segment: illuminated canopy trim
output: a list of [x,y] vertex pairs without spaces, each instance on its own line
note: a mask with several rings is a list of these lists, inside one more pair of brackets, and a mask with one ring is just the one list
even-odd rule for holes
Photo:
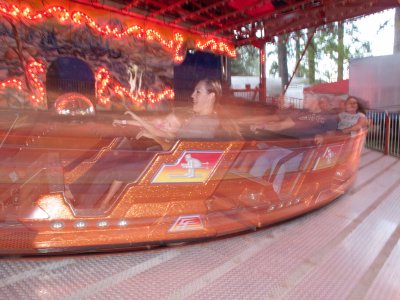
[[[174,61],[178,63],[183,61],[184,57],[182,52],[186,50],[183,44],[189,40],[182,33],[174,33],[174,39],[170,40],[154,29],[145,29],[138,25],[133,25],[127,28],[121,29],[117,27],[108,25],[102,26],[97,23],[93,18],[81,11],[75,11],[71,12],[61,6],[50,6],[44,10],[35,12],[31,9],[27,7],[21,8],[13,4],[8,7],[4,5],[0,5],[0,13],[5,16],[10,18],[38,22],[48,18],[56,18],[60,23],[64,23],[70,21],[77,25],[81,25],[85,24],[100,35],[110,38],[119,39],[130,37],[134,37],[140,39],[144,39],[148,41],[155,41],[159,43],[170,52],[174,54]],[[230,57],[236,57],[235,48],[222,41],[218,42],[213,39],[209,39],[204,42],[197,40],[195,41],[196,49],[202,50],[207,49],[215,53],[226,55]]]

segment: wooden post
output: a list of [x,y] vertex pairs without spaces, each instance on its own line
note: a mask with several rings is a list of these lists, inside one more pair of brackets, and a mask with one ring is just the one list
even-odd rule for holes
[[386,110],[385,115],[385,137],[384,154],[387,155],[389,154],[390,136],[390,120],[388,112]]
[[260,77],[259,96],[259,102],[263,103],[267,103],[266,90],[266,75],[265,62],[266,58],[265,47],[266,43],[264,41],[261,45],[260,50]]

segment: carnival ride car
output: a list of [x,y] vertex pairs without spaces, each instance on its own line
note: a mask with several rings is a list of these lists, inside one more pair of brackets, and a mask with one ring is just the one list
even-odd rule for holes
[[[300,215],[329,203],[347,190],[355,178],[364,134],[330,137],[323,145],[317,145],[311,140],[304,140],[257,136],[250,140],[233,140],[219,139],[210,141],[190,140],[178,140],[167,152],[157,147],[152,140],[135,140],[136,131],[131,128],[116,128],[111,125],[113,115],[91,116],[86,118],[56,114],[52,115],[48,112],[12,113],[2,112],[1,154],[0,237],[0,253],[4,255],[96,251],[145,246],[152,246],[215,237],[261,227]],[[237,158],[241,152],[261,151],[254,145],[262,142],[289,149],[290,153],[276,162],[275,167],[260,178],[237,170]],[[130,162],[133,170],[123,173],[125,184],[108,203],[102,203],[103,194],[112,183],[97,176],[103,170],[117,170]],[[100,192],[95,195],[83,192],[88,188]],[[66,188],[72,190],[73,198],[67,197]],[[77,191],[74,195],[74,188],[84,186]]]
[[[81,0],[44,2],[31,0],[18,3],[0,3],[0,34],[3,42],[0,46],[0,108],[18,108],[0,111],[0,255],[59,253],[112,250],[135,247],[162,245],[215,237],[261,227],[300,215],[329,203],[347,190],[355,178],[365,132],[352,136],[328,136],[323,144],[317,146],[312,139],[301,140],[263,134],[240,139],[230,138],[223,134],[214,140],[178,140],[168,150],[163,150],[151,139],[136,140],[137,130],[112,127],[112,120],[122,114],[113,112],[113,105],[140,111],[156,103],[179,98],[174,93],[174,65],[182,63],[189,50],[198,52],[207,51],[224,58],[218,59],[221,77],[228,78],[228,59],[236,56],[235,46],[254,45],[260,48],[260,65],[265,68],[265,45],[279,35],[371,13],[398,6],[397,0],[365,1],[360,0],[328,1],[201,1],[107,1],[103,3]],[[287,150],[284,157],[274,161],[273,167],[257,177],[238,168],[243,153],[268,153],[268,149],[260,149],[257,145],[266,143]],[[112,184],[115,173],[124,183],[108,202],[104,196]],[[261,80],[259,101],[265,101],[265,80]],[[195,73],[190,65],[182,77],[190,77]]]

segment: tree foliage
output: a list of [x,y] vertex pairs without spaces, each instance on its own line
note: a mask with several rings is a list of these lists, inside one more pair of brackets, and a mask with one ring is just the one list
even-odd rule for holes
[[[337,22],[318,28],[306,52],[306,60],[300,63],[296,72],[296,77],[307,77],[309,83],[315,83],[318,78],[323,81],[331,81],[344,79],[344,71],[347,67],[350,59],[362,57],[371,52],[370,42],[361,41],[359,37],[359,31],[356,25],[351,22],[345,25],[341,22]],[[304,50],[311,32],[315,29],[311,28],[292,33],[286,39],[286,44],[288,60],[297,61],[300,57],[300,53]],[[277,75],[280,69],[279,64],[280,60],[284,61],[279,56],[279,44],[277,44],[275,53],[278,53],[278,62],[272,63],[269,73],[272,75]],[[330,67],[326,67],[327,63]]]
[[232,75],[237,76],[259,76],[260,72],[260,53],[259,49],[253,46],[249,45],[245,45],[236,49],[238,56],[236,59],[232,60],[231,65],[231,69]]
[[319,32],[317,36],[318,44],[321,44],[319,51],[332,62],[330,63],[336,66],[336,70],[332,70],[330,74],[325,74],[325,79],[329,81],[338,80],[342,80],[344,75],[344,69],[349,63],[349,59],[363,57],[371,53],[371,48],[370,43],[360,40],[360,33],[355,23],[351,22],[344,24],[341,22],[337,22],[324,27],[322,31]]

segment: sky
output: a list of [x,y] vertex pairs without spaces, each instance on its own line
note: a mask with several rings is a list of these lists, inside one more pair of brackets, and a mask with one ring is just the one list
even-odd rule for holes
[[[371,45],[372,55],[375,56],[388,55],[393,54],[393,47],[394,25],[394,16],[395,10],[391,9],[372,15],[368,16],[356,21],[356,23],[360,31],[362,38],[366,41],[370,41]],[[387,24],[383,30],[379,30],[380,25],[386,21],[389,20],[388,24]]]

